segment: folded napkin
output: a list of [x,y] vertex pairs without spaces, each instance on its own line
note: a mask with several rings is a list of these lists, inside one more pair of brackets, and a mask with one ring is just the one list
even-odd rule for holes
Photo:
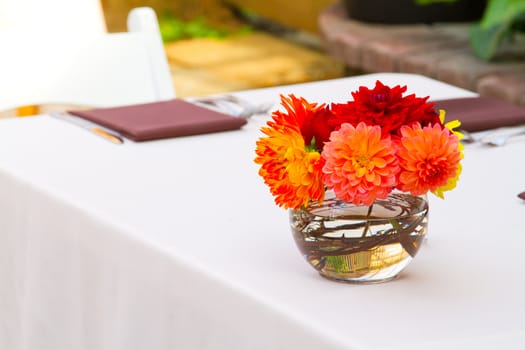
[[443,109],[446,111],[446,121],[457,119],[461,122],[461,129],[468,131],[479,131],[507,126],[513,126],[521,124],[525,124],[525,107],[521,107],[497,98],[483,96],[483,97],[460,98],[434,101],[436,110]]
[[68,111],[68,113],[78,116],[113,130],[125,137],[135,141],[141,141],[216,132],[237,129],[247,123],[246,119],[232,116],[190,103],[181,99],[171,99],[173,100],[119,107]]

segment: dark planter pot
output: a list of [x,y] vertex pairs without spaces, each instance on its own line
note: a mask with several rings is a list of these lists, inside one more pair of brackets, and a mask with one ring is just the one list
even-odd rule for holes
[[453,3],[437,3],[421,6],[416,4],[414,0],[343,0],[349,17],[358,20],[366,22],[394,24],[411,23],[457,22],[468,22],[480,19],[486,6],[486,0],[459,0]]

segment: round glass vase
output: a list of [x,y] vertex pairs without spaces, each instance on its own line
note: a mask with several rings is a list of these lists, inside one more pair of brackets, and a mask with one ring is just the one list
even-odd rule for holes
[[309,264],[313,267],[324,277],[334,280],[355,283],[374,283],[387,281],[395,278],[409,263],[416,255],[426,234],[428,218],[428,201],[426,196],[414,196],[406,193],[393,191],[386,199],[378,199],[371,206],[357,205],[338,200],[332,191],[327,191],[324,201],[320,203],[312,201],[306,207],[296,210],[290,210],[289,218],[294,239],[298,248]]

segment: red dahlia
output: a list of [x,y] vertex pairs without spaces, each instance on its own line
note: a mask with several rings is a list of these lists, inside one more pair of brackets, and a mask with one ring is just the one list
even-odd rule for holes
[[392,88],[384,85],[379,81],[376,81],[375,88],[371,90],[364,86],[360,87],[358,91],[352,93],[354,100],[343,104],[332,104],[331,108],[334,116],[332,117],[331,122],[336,123],[331,127],[335,128],[344,122],[348,122],[355,126],[360,122],[364,122],[369,125],[379,125],[384,133],[397,134],[399,129],[403,125],[408,125],[418,121],[423,126],[436,123],[441,124],[438,113],[436,113],[433,103],[427,103],[428,97],[421,98],[417,97],[413,94],[407,96],[403,96],[407,89],[406,85],[402,87],[398,85]]

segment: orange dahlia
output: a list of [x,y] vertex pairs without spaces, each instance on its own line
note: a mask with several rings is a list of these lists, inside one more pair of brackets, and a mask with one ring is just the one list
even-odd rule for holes
[[322,201],[324,194],[321,172],[323,161],[319,152],[307,148],[298,126],[290,116],[277,111],[273,115],[273,121],[268,122],[268,126],[260,129],[267,137],[261,137],[256,144],[256,154],[255,163],[262,165],[259,173],[275,198],[276,204],[287,209],[298,209],[310,200]]
[[380,126],[369,126],[361,122],[355,127],[349,123],[343,123],[338,131],[331,132],[330,140],[323,149],[322,156],[325,160],[325,164],[323,168],[323,179],[329,189],[333,189],[337,197],[344,201],[359,204],[371,205],[376,198],[385,198],[392,190],[396,183],[396,178],[399,168],[394,148],[389,134],[382,135]]
[[439,124],[430,125],[422,128],[418,122],[408,126],[403,126],[400,130],[401,135],[398,145],[398,155],[401,168],[398,187],[400,190],[409,192],[416,196],[431,191],[442,197],[444,191],[453,189],[461,172],[460,161],[463,157],[458,137],[446,127]]
[[307,146],[314,145],[318,150],[322,150],[324,144],[328,139],[332,130],[329,125],[329,120],[332,116],[332,114],[325,104],[310,103],[304,98],[298,98],[291,94],[287,97],[281,95],[281,103],[287,112],[287,119],[295,121]]

